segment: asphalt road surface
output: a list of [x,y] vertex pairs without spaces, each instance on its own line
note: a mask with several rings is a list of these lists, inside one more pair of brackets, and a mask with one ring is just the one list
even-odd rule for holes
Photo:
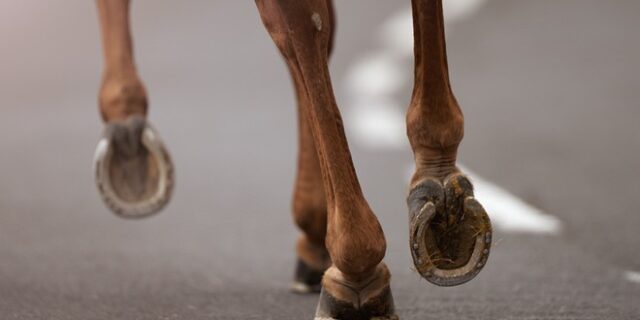
[[[158,216],[142,221],[124,221],[111,214],[102,204],[93,183],[92,155],[102,127],[95,107],[101,64],[96,15],[92,1],[51,1],[23,0],[0,2],[0,319],[312,319],[317,297],[295,295],[287,292],[295,261],[293,246],[298,233],[291,220],[290,201],[296,154],[296,129],[292,90],[287,71],[260,22],[253,1],[134,1],[134,27],[139,70],[150,92],[151,119],[169,146],[177,168],[177,188],[171,205]],[[343,111],[354,159],[366,197],[382,222],[388,241],[386,261],[390,267],[397,310],[402,319],[640,319],[640,172],[640,80],[639,1],[582,0],[487,0],[449,26],[448,47],[453,86],[466,115],[466,137],[461,149],[461,160],[469,169],[561,223],[555,232],[516,231],[499,227],[489,265],[473,282],[454,288],[439,288],[429,284],[412,271],[408,249],[407,212],[404,201],[411,154],[408,147],[392,148],[359,142],[351,106],[350,73],[363,57],[384,49],[381,40],[381,23],[408,9],[409,1],[338,0],[338,37],[332,67],[335,90]],[[395,63],[403,78],[393,96],[402,113],[409,98],[412,74],[410,57]]]

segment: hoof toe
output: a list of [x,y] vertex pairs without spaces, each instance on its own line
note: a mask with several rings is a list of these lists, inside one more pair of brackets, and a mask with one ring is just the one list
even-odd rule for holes
[[467,178],[458,172],[446,178],[444,186],[434,179],[429,179],[415,187],[411,192],[408,199],[410,214],[410,241],[411,251],[415,267],[422,277],[430,282],[440,286],[454,286],[462,284],[474,278],[486,264],[490,251],[492,231],[489,218],[482,206],[473,196],[473,186]]
[[103,136],[96,149],[95,160],[96,184],[104,202],[113,212],[122,217],[129,218],[139,218],[151,215],[162,209],[169,201],[174,181],[173,172],[173,165],[169,155],[157,132],[142,118],[136,116],[132,116],[125,121],[109,123],[106,127]]

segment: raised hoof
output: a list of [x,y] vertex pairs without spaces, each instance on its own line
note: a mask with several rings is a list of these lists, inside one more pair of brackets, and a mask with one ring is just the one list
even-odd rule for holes
[[329,319],[344,320],[397,320],[399,319],[395,312],[394,303],[389,284],[390,275],[388,270],[383,263],[378,268],[373,276],[357,284],[348,281],[342,278],[341,274],[334,266],[327,270],[323,279],[323,285],[318,306],[316,311],[315,320],[325,320]]
[[296,293],[302,294],[313,293],[319,293],[321,290],[321,284],[322,278],[324,274],[324,270],[317,270],[311,267],[300,259],[298,259],[295,273],[293,282],[291,286],[291,290]]
[[129,218],[142,218],[158,212],[167,204],[171,196],[174,182],[173,165],[169,155],[157,132],[141,116],[131,116],[125,121],[108,123],[104,130],[103,137],[98,144],[95,155],[95,163],[96,183],[101,196],[105,203],[113,212],[122,217]]
[[441,286],[456,286],[469,281],[475,277],[485,265],[489,255],[492,237],[492,227],[488,216],[483,208],[473,195],[473,186],[463,174],[455,173],[446,178],[444,186],[438,181],[430,178],[420,183],[411,191],[407,201],[410,214],[410,244],[414,265],[423,278],[434,284]]

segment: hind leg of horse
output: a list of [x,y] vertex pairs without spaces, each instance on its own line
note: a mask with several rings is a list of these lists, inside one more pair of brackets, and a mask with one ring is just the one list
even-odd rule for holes
[[456,167],[457,149],[463,137],[463,115],[451,89],[448,72],[442,6],[442,0],[412,0],[415,47],[415,83],[411,102],[407,116],[407,132],[414,154],[416,170],[411,181],[409,198],[411,251],[417,271],[426,279],[438,285],[449,286],[461,284],[473,278],[485,264],[488,257],[491,238],[491,227],[488,217],[480,204],[474,199],[472,183]]
[[333,93],[327,64],[330,38],[332,30],[329,5],[325,0],[256,0],[257,5],[266,28],[285,58],[295,80],[301,85],[308,102],[304,109],[319,159],[327,206],[327,228],[325,242],[333,265],[325,272],[322,282],[322,292],[316,315],[318,319],[332,318],[337,319],[396,319],[389,284],[391,275],[382,260],[386,249],[386,243],[382,229],[364,197],[355,172],[345,136],[341,117]]

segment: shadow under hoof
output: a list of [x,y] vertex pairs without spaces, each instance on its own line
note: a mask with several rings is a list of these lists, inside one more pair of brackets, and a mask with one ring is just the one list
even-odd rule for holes
[[439,181],[430,178],[417,185],[411,192],[407,200],[410,214],[410,241],[411,251],[415,267],[422,277],[434,284],[441,286],[454,286],[462,284],[471,280],[479,273],[486,263],[489,255],[492,238],[492,227],[488,216],[483,208],[473,195],[473,186],[463,174],[455,173],[445,179],[444,187]]
[[394,303],[389,284],[390,276],[389,272],[385,265],[381,264],[376,271],[374,275],[358,284],[348,282],[341,277],[339,271],[334,267],[328,269],[323,280],[323,286],[315,316],[315,320],[335,319],[344,320],[398,320],[399,318],[395,313]]
[[291,286],[291,290],[295,293],[303,294],[316,293],[320,293],[321,289],[321,284],[322,278],[324,274],[324,270],[317,270],[311,267],[304,262],[300,259],[298,259],[295,273],[293,282]]
[[95,156],[96,172],[96,182],[100,193],[105,203],[113,212],[122,217],[129,218],[139,218],[151,215],[162,209],[168,202],[171,196],[174,181],[173,172],[173,165],[169,155],[156,131],[141,116],[133,116],[124,121],[108,123],[106,127],[102,138],[98,145]]

